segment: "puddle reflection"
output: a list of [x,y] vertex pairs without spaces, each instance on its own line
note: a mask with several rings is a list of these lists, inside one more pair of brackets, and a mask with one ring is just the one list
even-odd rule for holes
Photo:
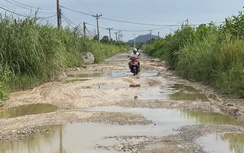
[[244,134],[231,134],[227,133],[229,134],[215,134],[209,135],[205,137],[202,137],[196,140],[196,141],[198,144],[203,146],[206,151],[213,153],[243,153],[244,149]]
[[[165,128],[152,125],[142,126],[139,125],[131,126],[109,125],[92,123],[84,123],[80,124],[75,124],[55,126],[41,127],[41,128],[46,130],[50,130],[50,132],[46,134],[41,134],[35,135],[31,141],[17,142],[8,142],[0,143],[0,148],[3,148],[0,153],[53,153],[57,152],[62,153],[79,153],[83,152],[88,153],[119,153],[115,151],[108,151],[97,148],[94,148],[98,145],[108,146],[111,145],[119,145],[121,142],[115,138],[109,138],[107,137],[122,136],[135,136],[139,135],[148,136],[164,136],[174,134],[174,132]],[[134,140],[128,140],[134,143],[143,140],[132,139]]]
[[149,88],[145,91],[139,95],[137,95],[137,100],[181,100],[198,101],[209,101],[208,97],[205,95],[201,93],[202,92],[198,90],[191,86],[187,86],[182,84],[175,84],[172,86],[166,87],[163,89]]
[[[95,146],[100,145],[104,146],[119,145],[121,142],[115,136],[149,136],[161,137],[177,133],[173,130],[185,125],[204,124],[230,124],[243,126],[243,124],[234,119],[224,115],[213,113],[191,112],[178,109],[161,109],[139,108],[127,108],[111,106],[109,107],[95,107],[86,110],[89,111],[122,112],[140,114],[153,122],[153,124],[147,125],[116,125],[93,123],[88,123],[72,124],[53,126],[39,127],[38,130],[47,130],[51,132],[44,134],[36,134],[31,141],[15,142],[8,142],[0,143],[0,153],[53,153],[57,152],[64,153],[68,152],[77,153],[83,152],[90,153],[108,153],[108,151],[97,148]],[[243,150],[244,141],[242,136],[225,135],[219,138],[225,140],[225,143],[221,142],[221,146],[215,143],[216,139],[210,141],[208,136],[198,140],[201,144],[205,142],[207,143],[214,144],[213,146],[220,146],[225,149],[229,146],[235,150],[239,148]],[[144,140],[140,139],[130,139],[128,143],[134,143]],[[217,151],[215,153],[222,153],[223,150]],[[109,151],[111,153],[118,153],[115,151]],[[234,153],[242,153],[237,151]]]
[[15,107],[13,107],[6,109],[0,110],[0,119],[3,118],[12,118],[20,116],[28,115],[39,114],[47,113],[56,111],[58,108],[59,107],[49,104],[32,104],[30,105],[23,105]]
[[132,74],[128,71],[130,70],[113,70],[109,72],[105,72],[89,73],[85,73],[69,74],[66,76],[71,77],[75,77],[86,78],[101,77],[122,77],[127,76]]

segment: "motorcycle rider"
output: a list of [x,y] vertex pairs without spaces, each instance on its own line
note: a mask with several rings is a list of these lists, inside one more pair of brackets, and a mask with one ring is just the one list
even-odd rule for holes
[[[137,48],[134,48],[132,52],[129,57],[130,57],[130,61],[131,60],[128,64],[129,65],[129,69],[132,70],[132,64],[131,64],[133,56],[134,57],[139,58],[140,57],[140,53],[138,52]],[[138,60],[138,68],[140,72],[140,63]]]

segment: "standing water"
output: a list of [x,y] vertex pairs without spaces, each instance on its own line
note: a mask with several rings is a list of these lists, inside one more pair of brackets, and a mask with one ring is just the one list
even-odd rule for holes
[[[1,149],[0,153],[53,153],[58,152],[64,153],[68,152],[77,153],[83,152],[90,153],[118,153],[114,150],[109,151],[101,149],[99,146],[109,146],[118,145],[122,143],[118,138],[122,136],[137,137],[136,139],[130,139],[126,142],[132,144],[137,144],[153,137],[161,137],[177,133],[173,130],[185,125],[202,124],[232,124],[242,126],[244,126],[243,124],[230,117],[224,115],[213,113],[190,112],[177,109],[160,109],[138,108],[109,107],[108,107],[97,107],[86,110],[89,111],[120,112],[125,112],[143,115],[147,120],[151,120],[153,124],[145,125],[115,125],[96,123],[85,123],[61,125],[53,126],[39,127],[38,130],[45,130],[50,131],[47,133],[34,135],[30,141],[16,142],[5,142],[0,144]],[[225,147],[229,145],[230,150],[233,145],[234,144],[226,143]],[[208,142],[208,139],[197,140],[203,142]],[[221,153],[217,151],[216,153]]]

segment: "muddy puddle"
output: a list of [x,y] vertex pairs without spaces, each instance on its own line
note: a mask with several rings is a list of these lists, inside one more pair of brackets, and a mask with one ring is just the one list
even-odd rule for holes
[[[218,99],[213,95],[208,97],[204,94],[202,94],[200,90],[196,90],[195,88],[191,86],[187,86],[182,84],[172,84],[174,85],[164,87],[162,88],[157,88],[153,87],[149,88],[140,94],[141,95],[135,95],[137,96],[137,100],[181,100],[198,101],[208,101],[211,99]],[[134,97],[131,98],[134,99]]]
[[87,110],[87,111],[104,112],[125,112],[139,114],[143,116],[154,123],[158,125],[159,124],[165,126],[163,127],[172,128],[178,128],[185,125],[204,124],[212,124],[210,125],[219,124],[226,124],[235,125],[239,126],[244,127],[244,124],[238,121],[234,118],[229,116],[217,113],[204,112],[196,111],[187,111],[179,109],[167,109],[163,108],[161,109],[141,108],[128,108],[116,106],[109,106],[105,107],[96,107],[88,109]]
[[[88,73],[73,73],[66,75],[69,77],[85,78],[103,77],[118,77],[133,76],[133,72],[132,74],[129,70],[112,70],[109,72],[104,72]],[[141,72],[135,77],[141,78],[150,77],[154,77],[158,76],[159,72]]]
[[[164,80],[165,86],[162,88],[149,87],[149,85],[140,85],[140,84],[134,87],[148,87],[146,90],[139,95],[135,95],[131,97],[131,99],[142,100],[179,100],[200,101],[208,101],[212,99],[214,100],[218,99],[214,95],[206,96],[207,95],[201,93],[201,91],[196,89],[193,87],[167,80]],[[94,73],[68,74],[69,77],[75,77],[77,78],[73,80],[75,81],[79,81],[78,77],[82,80],[85,80],[89,78],[98,77],[119,77],[132,76],[134,77],[132,73],[131,74],[129,70],[112,70],[111,72],[99,73]],[[153,71],[151,72],[142,72],[138,74],[140,75],[135,76],[135,79],[142,79],[152,77],[159,77],[159,72],[157,71]],[[107,89],[126,88],[131,87],[133,86],[123,85],[117,85],[113,86],[93,86],[88,88],[102,89],[101,90]],[[68,83],[73,81],[69,80]]]
[[[82,123],[62,125],[39,127],[38,130],[50,131],[45,134],[40,134],[34,135],[30,141],[16,142],[8,142],[0,143],[1,153],[39,153],[43,152],[48,153],[56,153],[54,152],[64,153],[68,152],[77,153],[83,152],[90,153],[118,153],[113,150],[108,151],[97,146],[111,146],[123,144],[125,143],[136,144],[154,137],[162,137],[178,133],[172,129],[177,129],[184,125],[205,124],[231,124],[243,126],[243,124],[230,117],[224,115],[212,113],[191,112],[178,109],[160,109],[138,108],[127,108],[111,106],[109,107],[96,107],[85,110],[88,111],[123,112],[139,114],[143,116],[148,120],[151,120],[153,123],[149,125],[123,125],[95,123]],[[221,142],[222,147],[227,147],[235,145],[239,146],[244,146],[243,138],[238,140],[234,137],[225,136],[224,143]],[[197,140],[197,142],[205,145],[209,150],[211,147],[207,146],[209,142],[218,143],[211,135],[210,137],[205,137]],[[125,136],[129,138],[126,141],[118,138]],[[221,151],[214,151],[217,153],[223,153]],[[242,137],[239,135],[238,139]]]
[[204,150],[210,153],[243,153],[244,151],[244,134],[239,134],[228,133],[224,134],[214,134],[203,137],[200,138],[196,140],[196,143],[202,146],[203,146]]
[[119,85],[109,86],[99,85],[93,86],[90,88],[95,89],[102,89],[100,90],[112,89],[127,88],[134,88],[143,87],[141,88],[146,87],[150,86],[146,84],[139,85],[141,84],[132,84],[128,85]]
[[74,79],[68,79],[63,81],[63,83],[67,83],[78,82],[82,82],[90,80],[91,79],[87,79],[78,78]]
[[87,78],[102,77],[121,77],[128,76],[132,74],[129,70],[113,70],[109,72],[104,72],[88,73],[81,73],[69,74],[66,76],[71,77]]
[[30,105],[23,105],[15,107],[13,107],[6,109],[0,110],[0,119],[3,118],[12,118],[20,116],[30,115],[39,114],[48,113],[56,111],[58,108],[59,107],[49,104],[32,104]]

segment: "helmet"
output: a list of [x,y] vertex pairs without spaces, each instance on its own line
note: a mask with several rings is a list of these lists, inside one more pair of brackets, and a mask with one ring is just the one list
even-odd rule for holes
[[137,52],[137,48],[134,48],[133,51],[133,53],[136,53]]

